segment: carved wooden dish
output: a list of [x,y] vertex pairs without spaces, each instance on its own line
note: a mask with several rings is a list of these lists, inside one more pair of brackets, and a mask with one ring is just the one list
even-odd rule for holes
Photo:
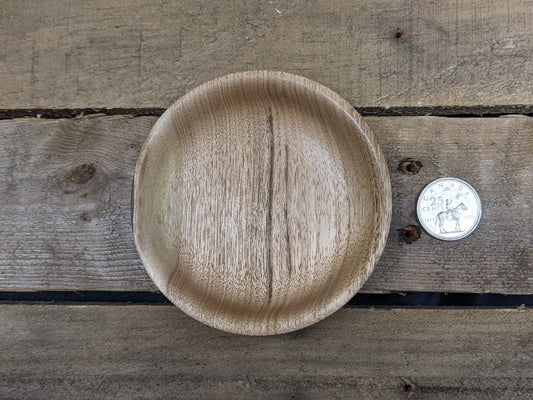
[[136,246],[146,270],[157,286],[174,304],[199,321],[229,332],[254,335],[276,334],[300,329],[324,318],[342,307],[358,290],[370,275],[387,239],[391,213],[391,192],[387,165],[374,137],[358,113],[338,95],[322,85],[302,77],[280,72],[253,71],[225,76],[201,85],[174,103],[155,124],[140,153],[135,172],[133,199],[133,224]]

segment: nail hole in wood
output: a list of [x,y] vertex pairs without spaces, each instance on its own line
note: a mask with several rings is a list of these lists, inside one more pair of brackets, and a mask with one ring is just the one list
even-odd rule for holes
[[403,391],[408,394],[412,394],[414,392],[414,388],[413,385],[409,384],[404,384],[402,388]]
[[399,171],[405,174],[412,175],[419,173],[423,165],[422,164],[419,160],[414,159],[410,158],[408,158],[401,161],[400,160],[399,167]]
[[397,39],[399,39],[404,36],[404,32],[398,29],[397,29],[394,34],[394,38]]
[[409,225],[399,230],[400,233],[400,237],[405,243],[410,244],[414,242],[420,238],[421,234],[421,227],[413,225]]

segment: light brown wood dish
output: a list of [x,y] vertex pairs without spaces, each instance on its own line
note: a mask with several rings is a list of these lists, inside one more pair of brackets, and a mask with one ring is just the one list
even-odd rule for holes
[[155,124],[140,153],[135,172],[133,195],[133,224],[136,246],[147,272],[162,292],[175,304],[189,315],[211,326],[234,333],[257,335],[276,334],[296,330],[321,320],[343,306],[357,291],[369,276],[386,242],[391,216],[391,191],[387,164],[372,134],[358,113],[338,95],[322,85],[302,77],[280,72],[252,71],[225,76],[203,84],[174,103]]

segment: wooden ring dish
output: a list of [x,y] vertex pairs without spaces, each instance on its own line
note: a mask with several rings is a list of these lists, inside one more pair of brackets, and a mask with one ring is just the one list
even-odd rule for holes
[[253,335],[279,334],[303,328],[328,316],[344,305],[360,288],[370,275],[387,241],[392,206],[390,180],[386,162],[372,133],[352,106],[331,90],[311,80],[287,73],[268,71],[251,71],[225,76],[205,83],[179,99],[156,122],[140,153],[135,171],[133,194],[133,224],[135,243],[146,270],[161,292],[187,314],[211,326],[230,332]]

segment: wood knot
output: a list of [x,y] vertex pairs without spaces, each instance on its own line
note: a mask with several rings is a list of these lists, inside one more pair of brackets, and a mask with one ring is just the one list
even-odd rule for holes
[[422,167],[422,163],[418,160],[410,158],[406,158],[401,161],[400,160],[399,167],[398,166],[399,171],[405,174],[412,175],[419,173]]
[[409,225],[399,230],[400,233],[400,237],[405,243],[410,244],[414,242],[420,238],[421,234],[421,227],[413,225]]
[[96,172],[96,165],[91,163],[87,164],[82,164],[78,166],[71,170],[67,178],[68,180],[77,184],[82,184],[86,183],[91,179],[92,179]]

